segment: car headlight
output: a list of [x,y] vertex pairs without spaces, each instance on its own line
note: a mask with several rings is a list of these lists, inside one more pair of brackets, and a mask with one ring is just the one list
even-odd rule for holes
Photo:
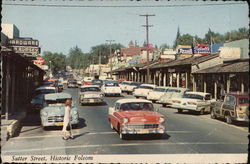
[[41,115],[43,116],[47,116],[49,114],[46,112],[42,112]]
[[160,117],[159,122],[162,123],[166,120],[162,117]]
[[127,123],[129,121],[128,118],[123,118],[123,123]]

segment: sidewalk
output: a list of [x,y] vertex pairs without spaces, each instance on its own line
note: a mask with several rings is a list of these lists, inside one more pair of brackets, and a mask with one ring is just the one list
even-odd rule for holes
[[17,136],[20,130],[20,125],[21,121],[25,118],[26,115],[26,111],[21,111],[9,116],[9,120],[7,120],[5,119],[5,115],[1,115],[1,147],[3,147],[6,142],[7,142],[9,138],[16,136]]

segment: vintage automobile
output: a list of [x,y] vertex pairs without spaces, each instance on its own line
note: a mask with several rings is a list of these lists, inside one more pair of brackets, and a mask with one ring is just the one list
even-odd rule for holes
[[58,92],[62,92],[64,88],[64,84],[63,83],[59,83],[57,84]]
[[165,123],[165,119],[163,115],[156,112],[154,109],[152,102],[148,101],[149,100],[137,99],[121,99],[117,101],[116,101],[114,105],[114,107],[110,107],[108,111],[108,120],[110,123],[111,128],[117,130],[119,134],[121,139],[125,139],[127,134],[165,134],[166,132]]
[[186,88],[174,87],[169,87],[167,91],[168,92],[163,93],[165,94],[161,96],[159,101],[160,105],[161,103],[163,107],[170,106],[172,103],[172,99],[175,98],[181,98],[184,94],[186,92],[190,90]]
[[134,90],[133,95],[137,98],[141,97],[146,98],[149,92],[153,90],[156,86],[157,85],[151,84],[141,84],[140,86],[135,89]]
[[37,95],[33,98],[32,99],[30,103],[30,107],[31,111],[38,112],[36,111],[41,111],[39,110],[43,107],[44,95],[45,94],[39,94]]
[[99,79],[94,79],[93,81],[92,79],[91,85],[96,85],[100,87],[100,89],[103,84],[103,81]]
[[125,92],[128,94],[132,94],[135,88],[137,88],[143,83],[137,82],[132,82],[127,85],[126,86],[124,89],[124,93]]
[[103,100],[103,93],[100,88],[99,86],[93,85],[87,85],[85,86],[81,86],[79,92],[79,103],[82,104],[97,103],[101,103],[105,102]]
[[119,85],[121,89],[122,92],[125,92],[128,85],[132,83],[132,81],[122,81]]
[[219,101],[216,101],[212,103],[211,110],[211,118],[224,118],[229,125],[230,123],[231,125],[232,121],[238,121],[249,122],[249,94],[245,93],[228,93],[224,95],[223,95]]
[[40,87],[39,87],[35,89],[34,97],[35,96],[41,94],[43,94],[56,93],[57,91],[56,87],[44,86]]
[[172,98],[172,104],[169,106],[178,110],[178,113],[180,113],[184,110],[192,111],[197,112],[201,114],[204,114],[205,112],[209,113],[210,112],[211,102],[216,100],[214,100],[213,101],[212,96],[210,93],[198,92],[186,92],[183,96],[182,98]]
[[154,103],[158,101],[159,101],[160,97],[166,93],[169,87],[155,87],[152,91],[148,92],[147,99],[153,102]]
[[[63,122],[65,110],[65,101],[68,99],[72,99],[72,97],[70,94],[64,93],[55,93],[53,94],[45,94],[44,99],[44,103],[43,107],[40,111],[40,113],[41,123],[43,127],[56,126],[63,126]],[[79,122],[79,115],[76,107],[72,103],[71,112],[71,125],[74,126],[72,125],[76,126]]]
[[117,96],[121,96],[121,90],[119,86],[118,82],[113,80],[114,81],[106,81],[101,88],[101,89],[105,96],[113,95]]
[[84,77],[83,80],[82,85],[91,85],[91,83],[94,78],[95,77]]
[[69,79],[67,83],[67,87],[70,88],[78,88],[77,80],[75,79]]

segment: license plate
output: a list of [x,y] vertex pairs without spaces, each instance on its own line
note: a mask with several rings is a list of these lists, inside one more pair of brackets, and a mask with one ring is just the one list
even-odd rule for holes
[[149,130],[141,130],[137,133],[142,134],[149,133]]
[[58,122],[54,124],[57,126],[63,126],[63,122]]
[[93,102],[94,102],[94,99],[91,99],[88,101]]

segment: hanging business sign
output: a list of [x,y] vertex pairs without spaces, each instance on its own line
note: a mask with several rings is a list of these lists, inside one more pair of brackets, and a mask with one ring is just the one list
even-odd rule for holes
[[182,57],[186,58],[187,57],[192,57],[193,53],[192,46],[186,45],[179,45],[178,48],[179,46],[178,50],[178,54]]
[[37,46],[38,48],[39,44],[38,40],[28,39],[9,39],[8,41],[8,45],[11,46]]
[[40,51],[40,47],[26,46],[13,46],[13,51],[16,53],[21,53],[25,55],[25,56],[32,57],[37,57],[39,55]]
[[197,45],[193,47],[193,54],[210,55],[208,54],[210,54],[210,47],[207,45],[201,44],[197,44]]

